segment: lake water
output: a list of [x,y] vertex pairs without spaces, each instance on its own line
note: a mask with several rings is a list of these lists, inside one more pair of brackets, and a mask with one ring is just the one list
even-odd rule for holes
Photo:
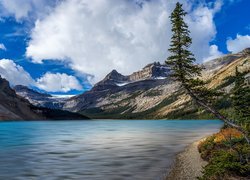
[[0,123],[0,179],[9,180],[16,179],[21,180],[38,179],[45,180],[64,179],[95,180],[132,179],[162,179],[170,167],[176,154],[181,151],[189,144],[213,133],[217,132],[222,125],[222,121],[192,120],[185,120],[183,121],[173,120],[94,120],[92,121],[79,121],[15,122],[4,122]]

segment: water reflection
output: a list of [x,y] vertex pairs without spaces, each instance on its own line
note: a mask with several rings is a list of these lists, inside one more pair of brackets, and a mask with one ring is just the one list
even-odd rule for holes
[[158,121],[129,121],[123,120],[119,121],[105,120],[100,121],[77,121],[47,122],[18,122],[0,123],[0,179],[86,179],[98,179],[102,180],[123,179],[161,179],[169,168],[173,160],[175,154],[181,151],[188,144],[192,142],[217,131],[221,124],[219,121]]

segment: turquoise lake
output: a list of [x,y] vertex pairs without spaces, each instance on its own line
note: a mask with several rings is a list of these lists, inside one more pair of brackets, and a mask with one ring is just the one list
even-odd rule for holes
[[223,124],[221,121],[211,120],[90,120],[88,121],[66,121],[2,122],[0,124],[0,179],[13,180],[45,179],[52,180],[57,179],[102,180],[125,179],[162,179],[169,169],[177,153],[181,152],[185,147],[193,142],[218,131]]

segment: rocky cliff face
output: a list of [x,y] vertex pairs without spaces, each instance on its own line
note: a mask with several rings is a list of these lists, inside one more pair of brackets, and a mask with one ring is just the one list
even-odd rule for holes
[[[110,73],[101,81],[94,86],[91,90],[62,102],[62,109],[85,114],[93,118],[121,118],[136,119],[141,118],[145,119],[168,118],[185,118],[191,113],[193,118],[200,113],[191,101],[190,97],[185,94],[177,83],[169,77],[170,72],[167,67],[158,63],[154,63],[148,65],[141,70],[130,75],[126,76],[123,75],[114,70]],[[228,92],[233,86],[233,82],[228,83],[227,81],[228,77],[234,75],[236,65],[241,72],[246,72],[246,77],[250,77],[250,48],[236,54],[230,54],[220,58],[202,64],[205,68],[202,74],[203,79],[209,82],[208,87],[215,88],[217,87]]]
[[113,70],[101,81],[95,85],[93,89],[96,90],[101,90],[105,89],[114,88],[114,86],[122,86],[127,84],[145,80],[150,79],[162,79],[166,78],[169,74],[170,71],[169,70],[165,65],[162,65],[158,62],[154,62],[156,63],[149,64],[143,68],[143,69],[133,73],[130,75],[125,76],[119,73],[115,70]]
[[112,70],[103,80],[94,85],[94,86],[92,90],[97,91],[109,89],[117,87],[120,84],[126,83],[130,80],[125,76],[124,76],[116,71],[117,70]]
[[147,79],[156,78],[164,78],[168,76],[170,71],[165,65],[162,65],[158,62],[154,62],[156,63],[149,64],[146,66],[141,70],[137,72],[135,72],[128,76],[128,79],[131,81],[138,81]]
[[3,79],[0,76],[0,120],[13,119],[11,120],[31,119],[40,119],[44,118],[40,115],[36,113],[31,110],[31,106],[28,101],[16,95],[15,91],[11,89],[7,80]]
[[[112,80],[112,88],[101,88],[98,90],[99,83],[91,90],[79,96],[72,98],[65,103],[64,108],[71,111],[81,112],[87,114],[91,117],[96,118],[166,118],[173,118],[184,117],[188,114],[193,113],[199,113],[192,103],[190,97],[186,95],[180,88],[179,84],[169,78],[169,71],[166,67],[156,63],[147,66],[140,71],[134,73],[128,76],[124,76],[114,71],[115,76],[108,76],[102,81]],[[249,72],[250,68],[250,59],[249,48],[237,54],[231,54],[202,64],[205,68],[203,72],[202,71],[203,79],[209,81],[209,87],[213,88],[218,87],[225,89],[232,87],[232,84],[225,83],[227,77],[233,75],[235,71],[235,67],[238,66],[241,71]],[[116,82],[123,82],[124,86],[117,86]],[[161,79],[160,77],[166,77],[165,79]]]
[[[125,76],[121,74],[114,70],[106,76],[103,80],[98,83],[89,91],[81,95],[72,98],[66,101],[63,107],[63,109],[76,112],[82,111],[84,109],[89,109],[108,105],[128,97],[132,94],[141,91],[146,91],[155,87],[166,84],[170,80],[167,78],[169,74],[169,70],[166,66],[159,63],[153,63],[146,66],[141,70],[137,72],[132,73],[131,75]],[[112,94],[116,94],[117,99],[112,100]],[[110,107],[111,108],[114,106]]]
[[240,54],[242,54],[244,56],[249,56],[250,54],[250,48],[247,48],[240,52]]
[[13,88],[18,95],[26,99],[32,104],[39,107],[44,107],[52,109],[62,109],[63,105],[66,100],[66,98],[58,98],[51,96],[53,95],[38,92],[29,88],[25,86],[19,85],[18,85]]
[[37,100],[45,98],[48,98],[53,97],[49,94],[40,93],[32,89],[30,89],[26,86],[20,85],[16,85],[18,86],[14,86],[13,88],[17,94],[19,94],[21,96],[25,97],[29,98],[27,97],[32,97],[33,99],[37,99]]
[[[54,110],[46,108],[43,108],[37,107],[33,105],[27,100],[22,97],[17,95],[15,91],[11,89],[8,81],[0,77],[0,120],[44,120],[51,119],[49,120],[66,119],[88,119],[85,116],[78,114],[60,110]],[[37,96],[36,92],[33,92],[33,90],[29,90],[30,94]],[[22,89],[23,90],[26,88],[22,87],[17,87],[18,90]],[[46,96],[50,96],[48,95],[43,95]]]

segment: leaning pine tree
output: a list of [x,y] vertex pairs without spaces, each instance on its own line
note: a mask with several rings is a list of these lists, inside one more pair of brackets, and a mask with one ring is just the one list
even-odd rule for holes
[[210,90],[205,87],[205,83],[198,77],[201,75],[202,68],[195,64],[195,60],[194,56],[188,49],[192,43],[192,39],[190,38],[189,33],[188,27],[183,18],[187,13],[183,10],[182,5],[178,2],[175,8],[170,17],[171,18],[172,30],[173,34],[169,50],[172,55],[167,59],[166,63],[172,71],[172,76],[179,82],[186,92],[195,102],[209,112],[213,114],[218,118],[222,120],[229,126],[235,128],[244,134],[247,141],[249,143],[248,133],[242,127],[230,120],[224,116],[214,108],[212,104],[213,100],[218,94],[216,91]]

